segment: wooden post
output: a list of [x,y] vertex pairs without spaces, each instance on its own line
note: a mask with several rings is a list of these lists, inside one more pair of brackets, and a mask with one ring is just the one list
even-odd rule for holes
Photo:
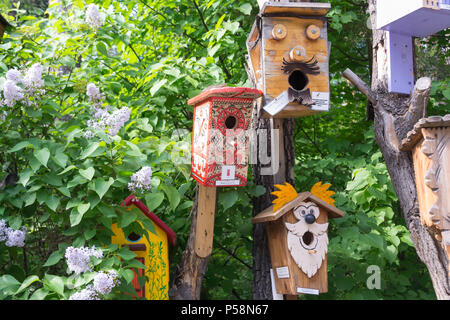
[[217,203],[216,199],[217,197],[217,187],[206,187],[199,184],[198,187],[198,206],[197,213],[196,230],[194,246],[195,253],[202,258],[208,257],[212,251],[214,227],[214,223]]

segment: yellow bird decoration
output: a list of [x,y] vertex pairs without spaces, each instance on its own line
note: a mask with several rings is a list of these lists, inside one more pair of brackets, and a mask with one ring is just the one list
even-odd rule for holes
[[285,185],[281,185],[277,184],[273,185],[280,190],[270,193],[278,197],[271,202],[274,204],[273,210],[274,212],[276,211],[287,203],[297,198],[298,194],[294,188],[293,187],[293,186],[286,182]]
[[334,206],[334,204],[335,200],[330,197],[336,193],[327,189],[332,185],[330,184],[324,184],[323,185],[321,181],[313,185],[310,192],[322,200],[333,206]]
[[[273,205],[273,213],[279,209],[287,203],[297,198],[298,194],[292,185],[286,182],[284,185],[276,184],[275,187],[280,190],[270,193],[277,197],[272,201]],[[335,200],[330,197],[336,193],[328,189],[332,184],[324,184],[320,181],[313,185],[310,192],[322,200],[333,206],[335,201]]]

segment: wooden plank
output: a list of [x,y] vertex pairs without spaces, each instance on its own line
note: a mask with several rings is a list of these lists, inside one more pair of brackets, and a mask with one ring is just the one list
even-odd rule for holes
[[194,245],[195,252],[199,257],[204,258],[210,255],[212,251],[214,227],[216,209],[217,187],[206,187],[199,184],[198,186],[199,190],[198,199],[198,205],[195,240]]
[[309,16],[323,16],[327,14],[331,7],[330,3],[312,3],[290,2],[282,1],[284,2],[277,2],[271,1],[265,3],[262,8],[261,12],[265,14],[276,14],[288,12],[300,15]]

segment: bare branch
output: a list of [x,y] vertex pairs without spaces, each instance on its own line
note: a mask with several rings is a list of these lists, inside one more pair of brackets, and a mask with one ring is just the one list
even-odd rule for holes
[[377,96],[370,88],[367,84],[354,73],[349,69],[348,68],[344,71],[343,76],[347,79],[361,91],[368,99],[373,105],[377,105]]

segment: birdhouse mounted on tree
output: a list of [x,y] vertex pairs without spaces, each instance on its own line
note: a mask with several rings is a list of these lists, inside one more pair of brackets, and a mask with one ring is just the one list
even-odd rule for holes
[[327,20],[325,16],[331,7],[329,3],[275,2],[264,3],[247,40],[247,47],[249,55],[250,74],[256,84],[256,87],[264,92],[264,104],[261,117],[288,118],[302,117],[329,110],[330,91],[329,82],[329,46],[327,38]]
[[403,151],[411,151],[414,165],[415,177],[421,221],[442,245],[450,260],[450,114],[443,117],[436,116],[422,119],[417,122],[413,130],[409,132],[407,136],[402,142],[400,149]]
[[[322,199],[310,192],[297,193],[290,184],[276,185],[280,190],[273,193],[278,196],[273,205],[251,219],[253,223],[266,223],[269,250],[277,293],[287,295],[316,294],[328,292],[327,262],[328,242],[328,219],[343,217],[345,213],[332,205],[333,201],[329,196],[331,191],[320,192],[326,196]],[[328,188],[329,185],[321,185],[318,189]]]
[[[112,224],[112,230],[115,236],[112,236],[111,243],[121,246],[127,246],[132,252],[136,254],[136,260],[146,267],[146,269],[138,268],[138,273],[135,272],[132,282],[138,297],[150,300],[168,300],[169,272],[168,245],[176,246],[176,234],[162,221],[153,213],[148,210],[144,203],[137,199],[134,195],[129,195],[121,205],[127,208],[123,214],[136,214],[141,227],[147,231],[147,235],[133,232],[126,234],[122,228],[117,224]],[[139,281],[145,275],[149,280],[142,285]],[[149,231],[154,229],[154,232]]]
[[188,105],[194,105],[194,118],[192,140],[191,171],[191,176],[203,186],[210,187],[245,186],[247,181],[247,177],[249,142],[249,136],[248,131],[252,115],[253,101],[261,96],[262,92],[256,89],[233,87],[213,87],[207,89],[199,95],[189,100]]
[[414,45],[412,37],[425,37],[450,27],[450,0],[377,0],[377,29],[381,29],[387,31],[386,40],[386,51],[388,63],[388,88],[389,92],[404,94],[409,94],[413,91],[414,85],[414,53],[413,49]]

